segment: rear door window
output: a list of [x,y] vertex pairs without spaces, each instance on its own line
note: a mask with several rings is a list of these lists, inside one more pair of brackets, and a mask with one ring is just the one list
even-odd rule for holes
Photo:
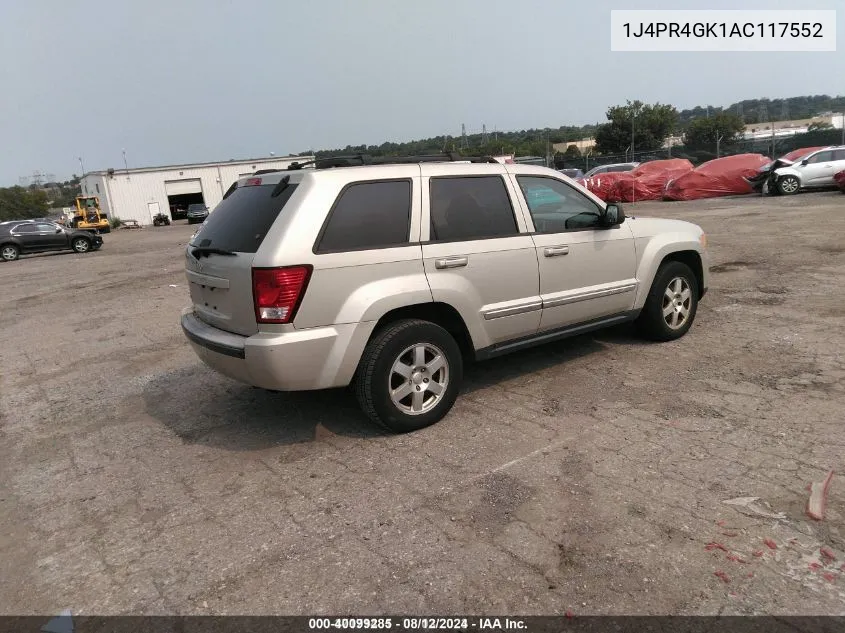
[[36,228],[34,224],[22,224],[24,225],[19,225],[14,228],[14,233],[21,234],[28,233],[32,233],[36,232]]
[[433,177],[430,181],[431,241],[471,240],[518,235],[518,229],[510,199],[502,177],[498,176],[482,176],[480,177]]
[[833,151],[823,151],[816,154],[809,158],[808,163],[812,164],[831,161],[833,157]]
[[339,196],[317,241],[315,253],[339,252],[400,246],[408,244],[410,227],[412,186],[409,179],[353,183],[345,187]]
[[211,247],[240,253],[255,253],[285,205],[296,190],[297,185],[292,183],[286,185],[273,183],[265,185],[242,186],[237,188],[214,209],[191,242],[192,246]]

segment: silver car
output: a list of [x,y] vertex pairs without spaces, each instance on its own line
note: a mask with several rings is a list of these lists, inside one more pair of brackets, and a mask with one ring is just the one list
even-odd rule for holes
[[614,172],[622,172],[631,171],[641,164],[638,162],[630,162],[628,163],[609,164],[595,167],[584,174],[583,178],[590,178],[602,174]]
[[778,192],[785,195],[796,193],[802,189],[837,186],[834,177],[838,172],[845,170],[845,146],[832,146],[814,152],[803,157],[801,161],[775,170],[775,181]]
[[708,284],[706,240],[698,225],[676,220],[625,217],[620,206],[608,205],[566,177],[550,168],[450,157],[320,159],[313,169],[291,169],[241,178],[191,240],[185,254],[191,305],[182,313],[181,326],[199,358],[216,371],[247,384],[276,391],[312,390],[352,385],[366,415],[391,431],[411,431],[434,423],[447,414],[460,392],[464,364],[621,323],[634,321],[646,337],[660,341],[679,339],[689,330]]

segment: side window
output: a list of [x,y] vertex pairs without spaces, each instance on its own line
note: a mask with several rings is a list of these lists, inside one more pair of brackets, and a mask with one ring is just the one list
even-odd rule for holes
[[537,233],[554,233],[573,230],[585,230],[598,226],[601,210],[598,205],[581,193],[561,181],[549,178],[526,176],[518,176],[517,180],[524,195]]
[[823,151],[819,152],[810,158],[808,162],[811,164],[831,161],[833,156],[833,151]]
[[837,161],[845,161],[845,149],[834,150],[832,160]]
[[512,205],[502,176],[481,176],[479,177],[434,177],[430,179],[431,241],[469,240],[518,235],[518,230]]
[[45,232],[54,233],[57,227],[56,225],[42,223],[36,225],[36,230],[39,232]]
[[359,250],[408,244],[411,212],[411,182],[407,180],[356,183],[348,186],[340,194],[331,212],[316,249],[317,253]]
[[33,233],[37,230],[34,224],[22,224],[24,225],[19,225],[14,228],[14,232],[18,234]]

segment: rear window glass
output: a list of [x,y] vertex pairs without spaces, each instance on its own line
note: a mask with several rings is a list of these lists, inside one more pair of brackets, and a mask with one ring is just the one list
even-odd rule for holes
[[274,184],[238,187],[213,210],[192,241],[193,246],[213,247],[236,252],[255,253],[281,211],[296,189],[297,185],[289,183],[276,197],[272,195],[277,186]]
[[408,243],[410,223],[411,201],[411,182],[406,180],[354,183],[343,190],[330,214],[328,222],[319,240],[316,253],[358,250],[404,245]]

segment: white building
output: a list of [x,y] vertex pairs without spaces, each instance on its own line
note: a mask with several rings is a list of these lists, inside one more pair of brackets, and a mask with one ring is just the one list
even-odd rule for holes
[[265,169],[284,169],[292,163],[312,160],[311,155],[300,157],[265,158],[214,163],[189,164],[157,167],[96,171],[85,174],[81,181],[82,195],[98,195],[102,210],[112,217],[137,220],[141,225],[150,225],[154,216],[161,211],[172,215],[172,211],[186,209],[189,204],[204,203],[211,211],[220,202],[227,189],[240,177]]

